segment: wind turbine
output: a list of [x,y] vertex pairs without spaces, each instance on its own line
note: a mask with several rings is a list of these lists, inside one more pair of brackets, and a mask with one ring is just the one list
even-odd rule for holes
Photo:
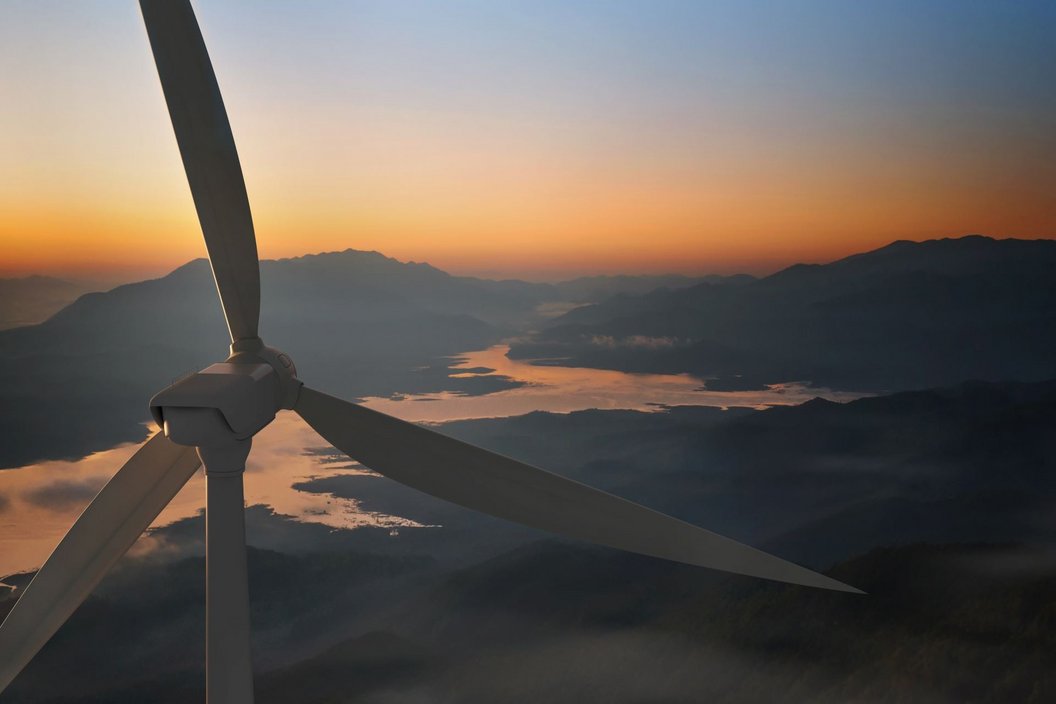
[[142,13],[203,234],[231,339],[230,356],[160,391],[149,404],[161,431],[149,439],[100,491],[46,561],[0,627],[0,692],[8,685],[203,464],[206,472],[207,698],[211,704],[248,704],[253,698],[244,513],[243,475],[253,436],[271,422],[279,409],[292,409],[336,448],[374,471],[413,488],[472,509],[554,533],[628,551],[750,576],[839,591],[858,592],[855,588],[714,533],[599,490],[309,388],[300,381],[290,356],[264,345],[259,335],[259,264],[249,204],[231,130],[209,57],[189,0],[140,0]]

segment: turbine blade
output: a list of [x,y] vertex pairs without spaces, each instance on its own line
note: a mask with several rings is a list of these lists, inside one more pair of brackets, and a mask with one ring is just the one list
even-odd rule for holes
[[208,53],[189,0],[139,0],[161,83],[206,244],[212,269],[232,341],[257,338],[260,302],[259,263],[251,214],[242,172],[229,122]]
[[160,433],[155,435],[135,453],[95,497],[38,572],[0,627],[0,692],[6,687],[85,599],[110,568],[131,546],[194,473],[200,463],[194,448],[175,445]]
[[369,409],[302,387],[295,410],[324,438],[356,461],[398,482],[462,506],[539,529],[624,550],[685,563],[784,582],[841,591],[861,593],[857,589],[725,537],[588,486]]

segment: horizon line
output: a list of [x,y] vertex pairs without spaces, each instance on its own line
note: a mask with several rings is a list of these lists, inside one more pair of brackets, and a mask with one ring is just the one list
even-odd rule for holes
[[[345,248],[324,250],[284,256],[261,257],[260,262],[278,262],[349,253],[374,254],[405,265],[426,265],[453,276],[499,280],[517,280],[529,283],[559,283],[582,278],[628,276],[636,277],[655,276],[679,276],[689,278],[746,275],[764,278],[794,266],[831,264],[852,257],[877,251],[901,243],[922,243],[979,238],[994,241],[1020,241],[1027,242],[1056,241],[1056,235],[1030,237],[967,233],[958,235],[914,239],[905,237],[889,240],[882,244],[832,256],[797,259],[786,257],[758,260],[754,263],[717,263],[712,266],[702,265],[691,268],[667,268],[647,264],[642,269],[630,269],[605,266],[594,268],[578,266],[578,262],[544,268],[464,265],[444,266],[425,259],[404,258],[374,249]],[[0,280],[23,280],[36,277],[49,278],[82,285],[118,285],[163,278],[197,261],[207,261],[204,254],[174,265],[170,263],[117,265],[94,274],[66,265],[28,269],[0,269]]]

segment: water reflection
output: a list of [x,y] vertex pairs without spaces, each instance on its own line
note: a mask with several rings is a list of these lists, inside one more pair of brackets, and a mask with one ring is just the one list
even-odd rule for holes
[[[139,446],[130,444],[94,454],[77,461],[49,461],[0,472],[0,576],[37,568],[98,491]],[[363,510],[355,500],[292,489],[293,484],[319,478],[370,472],[355,463],[340,460],[322,449],[328,445],[293,413],[282,411],[273,423],[255,437],[245,483],[247,505],[267,505],[277,514],[305,522],[318,523],[337,529],[350,529],[367,525],[394,529],[422,525],[401,517]],[[205,508],[205,483],[203,471],[198,471],[151,526],[158,527],[195,515]]]
[[[800,403],[818,395],[837,401],[850,400],[856,396],[792,384],[775,386],[763,391],[717,392],[702,390],[702,380],[686,375],[630,374],[614,371],[534,365],[506,358],[507,347],[502,345],[463,355],[453,371],[454,375],[500,375],[527,382],[525,386],[476,397],[447,393],[365,399],[367,406],[408,420],[434,422],[483,417],[506,417],[538,410],[563,413],[590,408],[656,410],[666,405],[753,406]],[[127,444],[74,461],[48,461],[0,472],[0,576],[39,566],[94,495],[139,446]],[[247,472],[246,497],[248,505],[264,504],[280,515],[337,529],[351,529],[365,525],[396,528],[421,525],[401,517],[364,510],[355,500],[293,489],[295,483],[345,474],[369,472],[322,449],[329,446],[294,414],[285,412],[256,437]],[[199,471],[152,525],[161,526],[198,514],[205,506],[204,476]]]
[[618,371],[556,366],[539,366],[506,357],[509,345],[497,345],[488,349],[464,354],[453,367],[455,376],[505,376],[528,383],[524,386],[479,396],[471,396],[450,392],[363,399],[365,404],[376,410],[419,422],[436,422],[485,417],[507,417],[537,411],[563,413],[594,408],[654,411],[666,406],[683,405],[699,405],[725,408],[735,406],[762,408],[773,405],[796,405],[818,396],[840,402],[852,400],[862,395],[793,383],[773,385],[762,391],[706,391],[702,379],[686,374],[631,374]]

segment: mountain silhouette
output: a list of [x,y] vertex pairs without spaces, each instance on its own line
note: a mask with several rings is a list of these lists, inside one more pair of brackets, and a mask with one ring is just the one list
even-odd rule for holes
[[551,321],[545,330],[511,348],[511,357],[563,359],[569,364],[645,372],[688,372],[711,378],[709,388],[750,387],[796,380],[845,389],[886,391],[943,386],[970,379],[1030,381],[1056,377],[1056,276],[1056,241],[968,237],[918,242],[898,241],[880,249],[822,265],[796,265],[759,280],[736,286],[699,285],[678,291],[659,290],[642,296],[623,296],[573,310]]
[[[227,357],[227,333],[207,261],[195,260],[158,279],[120,286],[110,291],[86,294],[41,324],[0,332],[0,385],[0,432],[7,439],[0,453],[0,466],[18,465],[41,457],[75,457],[122,442],[143,439],[149,397],[181,375]],[[338,394],[356,396],[439,389],[450,386],[440,358],[494,343],[510,330],[504,322],[531,312],[538,303],[509,287],[456,278],[427,265],[401,263],[374,252],[347,252],[262,262],[263,334],[272,344],[291,351],[295,359]],[[55,418],[64,419],[58,433]]]
[[79,296],[94,288],[88,284],[68,281],[46,276],[34,275],[20,278],[0,278],[0,330],[39,323],[70,303]]
[[[324,384],[336,394],[352,397],[447,390],[471,393],[494,391],[514,383],[499,377],[448,378],[447,358],[460,352],[483,348],[513,334],[519,334],[542,320],[540,305],[554,301],[595,301],[616,292],[640,290],[660,281],[672,285],[697,282],[683,277],[609,276],[553,284],[454,276],[425,263],[401,262],[376,252],[351,250],[261,262],[263,312],[260,331],[271,344],[290,351],[296,362],[313,373],[310,383]],[[0,332],[0,385],[0,431],[7,440],[0,449],[0,468],[47,458],[71,458],[144,437],[148,398],[178,377],[226,357],[226,330],[207,260],[197,259],[160,278],[121,286],[109,291],[85,294],[41,323]],[[55,432],[55,418],[63,418],[62,433]],[[61,283],[28,279],[43,286]]]

